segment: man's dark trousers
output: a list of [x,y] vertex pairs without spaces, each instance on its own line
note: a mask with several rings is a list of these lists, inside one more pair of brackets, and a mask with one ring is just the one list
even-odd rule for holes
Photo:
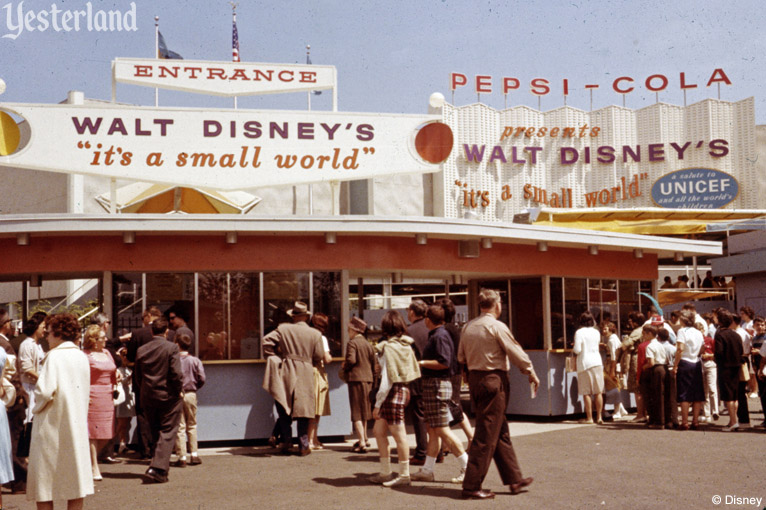
[[175,443],[183,407],[183,399],[176,399],[163,402],[146,402],[143,408],[143,413],[150,430],[152,444],[154,448],[152,455],[151,467],[165,473],[169,471],[170,459]]
[[508,403],[510,385],[507,371],[496,370],[492,371],[470,371],[468,379],[470,394],[476,418],[474,437],[468,452],[469,460],[462,488],[467,491],[475,491],[480,490],[492,460],[494,459],[504,485],[520,482],[522,476],[512,444],[505,414]]

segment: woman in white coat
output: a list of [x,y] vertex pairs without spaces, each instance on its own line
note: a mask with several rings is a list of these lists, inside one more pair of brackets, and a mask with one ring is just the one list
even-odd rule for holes
[[27,487],[27,499],[36,501],[38,510],[53,509],[53,500],[68,500],[67,510],[82,509],[84,496],[94,493],[89,446],[87,418],[89,401],[90,371],[87,357],[73,342],[79,338],[80,328],[76,318],[68,313],[50,317],[47,326],[50,349],[44,360],[35,391],[35,403]]

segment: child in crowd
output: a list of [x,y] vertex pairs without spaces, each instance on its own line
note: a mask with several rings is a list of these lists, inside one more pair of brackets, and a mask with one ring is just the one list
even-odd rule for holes
[[187,464],[187,435],[190,449],[190,456],[188,463],[192,465],[202,464],[198,454],[197,429],[197,391],[205,384],[205,371],[200,360],[188,352],[191,345],[191,337],[185,334],[176,335],[175,342],[179,347],[183,377],[183,408],[176,441],[176,448],[178,455],[178,459],[173,465],[177,467],[185,467]]
[[117,370],[122,376],[119,389],[120,397],[115,409],[116,421],[116,439],[118,446],[118,454],[124,453],[129,443],[129,434],[131,421],[136,416],[135,401],[135,397],[132,387],[132,369],[128,367],[127,352],[124,347],[117,350],[121,360],[121,365]]

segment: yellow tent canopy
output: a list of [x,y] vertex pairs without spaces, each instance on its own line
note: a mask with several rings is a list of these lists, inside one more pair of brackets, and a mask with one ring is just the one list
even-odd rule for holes
[[[200,188],[190,188],[138,182],[117,189],[115,203],[117,212],[124,213],[167,213],[212,214],[216,213],[231,214],[245,214],[259,203],[261,199],[249,193],[241,191],[230,191],[226,192]],[[110,193],[99,195],[96,199],[106,210],[110,210]]]
[[[560,227],[651,235],[677,235],[698,234],[707,232],[707,225],[715,223],[730,223],[738,220],[751,219],[766,216],[766,211],[752,210],[728,210],[724,209],[710,210],[672,210],[660,208],[630,209],[580,209],[576,210],[543,208],[534,223],[536,225],[547,225]],[[729,230],[737,230],[735,226]]]
[[658,290],[657,300],[661,307],[682,302],[686,302],[708,298],[715,298],[719,299],[728,296],[728,291],[724,289],[719,291],[711,290],[670,289],[665,289],[663,290]]

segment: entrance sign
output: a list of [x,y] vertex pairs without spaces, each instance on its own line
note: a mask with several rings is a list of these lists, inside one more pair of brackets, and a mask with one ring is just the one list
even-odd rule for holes
[[334,66],[298,64],[282,64],[180,60],[117,58],[112,63],[113,80],[120,83],[228,97],[322,90],[336,88],[337,74]]
[[124,179],[227,190],[269,186],[363,179],[395,174],[436,172],[442,168],[432,157],[435,143],[439,154],[450,154],[452,137],[426,135],[425,142],[414,143],[419,131],[440,120],[440,116],[306,111],[209,110],[205,109],[131,107],[116,106],[13,104],[0,104],[0,109],[21,117],[28,123],[28,132],[7,155],[0,156],[0,166],[66,173],[90,174]]

